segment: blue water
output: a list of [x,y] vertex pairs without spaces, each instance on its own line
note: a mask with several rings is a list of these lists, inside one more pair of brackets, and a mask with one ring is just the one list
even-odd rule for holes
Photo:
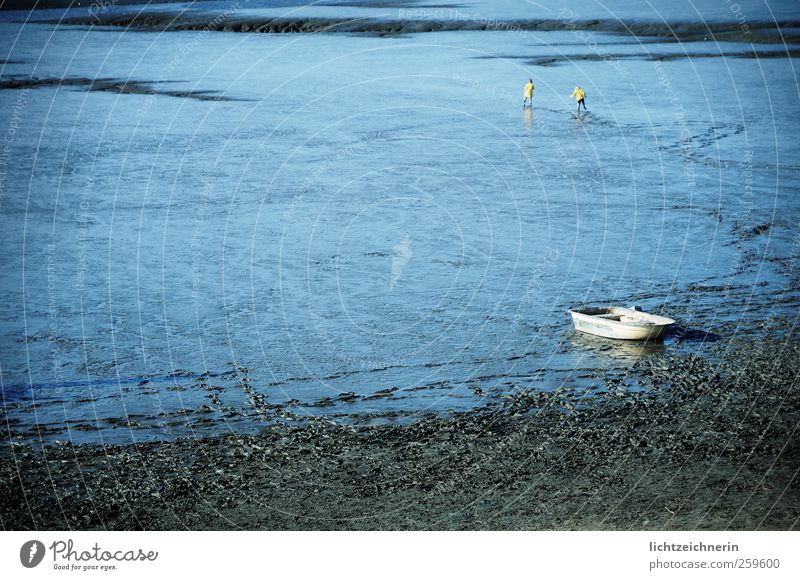
[[[0,286],[0,367],[7,438],[129,441],[258,429],[266,422],[324,415],[345,422],[410,421],[427,414],[464,410],[527,388],[601,390],[606,376],[626,376],[636,359],[666,349],[703,352],[706,342],[669,340],[661,347],[609,344],[573,334],[566,310],[576,304],[631,303],[674,316],[684,328],[725,334],[760,332],[769,317],[796,317],[800,157],[796,59],[773,54],[799,48],[792,43],[653,38],[607,32],[533,31],[514,28],[513,21],[557,17],[566,8],[578,19],[625,17],[634,22],[758,22],[799,18],[797,3],[747,1],[735,13],[723,2],[660,5],[573,3],[546,8],[519,2],[472,3],[469,7],[427,8],[425,2],[393,7],[287,7],[282,3],[242,3],[236,14],[346,17],[361,13],[375,19],[483,19],[509,23],[505,29],[378,36],[374,34],[269,34],[131,29],[45,23],[54,12],[1,14],[2,81],[25,78],[137,80],[146,89],[140,94],[88,91],[86,84],[0,90],[4,146],[0,226],[4,232]],[[184,11],[184,18],[211,18],[227,9],[222,3],[150,6],[147,11]],[[576,116],[570,94],[577,83],[586,88],[589,112]],[[522,86],[529,76],[537,83],[533,110],[522,110]],[[218,101],[174,96],[183,90],[224,98]],[[116,6],[108,11],[122,15],[139,8]]]

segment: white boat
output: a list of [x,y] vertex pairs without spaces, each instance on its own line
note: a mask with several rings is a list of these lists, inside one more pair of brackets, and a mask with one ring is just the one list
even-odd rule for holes
[[570,309],[575,330],[608,338],[628,340],[653,340],[661,338],[669,326],[675,323],[673,319],[662,316],[650,314],[633,309],[618,307],[606,307]]

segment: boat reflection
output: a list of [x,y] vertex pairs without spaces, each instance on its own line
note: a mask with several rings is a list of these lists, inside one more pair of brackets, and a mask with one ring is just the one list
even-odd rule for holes
[[643,357],[665,352],[665,347],[663,341],[629,341],[609,339],[595,336],[580,332],[573,332],[569,339],[573,347],[602,356],[607,356],[616,360],[621,360],[633,362]]

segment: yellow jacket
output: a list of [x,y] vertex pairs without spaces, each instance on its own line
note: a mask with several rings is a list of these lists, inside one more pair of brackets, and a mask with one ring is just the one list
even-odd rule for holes
[[532,98],[533,93],[534,89],[535,88],[533,83],[529,81],[525,86],[524,89],[524,97],[527,98]]
[[582,88],[578,87],[576,87],[571,96],[575,98],[579,101],[585,98],[585,92]]

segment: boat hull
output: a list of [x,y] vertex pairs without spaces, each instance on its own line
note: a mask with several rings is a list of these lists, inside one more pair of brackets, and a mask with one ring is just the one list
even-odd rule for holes
[[578,331],[607,338],[622,340],[656,340],[661,339],[668,329],[675,321],[666,317],[649,314],[626,308],[611,307],[613,308],[591,308],[570,310],[574,327]]

